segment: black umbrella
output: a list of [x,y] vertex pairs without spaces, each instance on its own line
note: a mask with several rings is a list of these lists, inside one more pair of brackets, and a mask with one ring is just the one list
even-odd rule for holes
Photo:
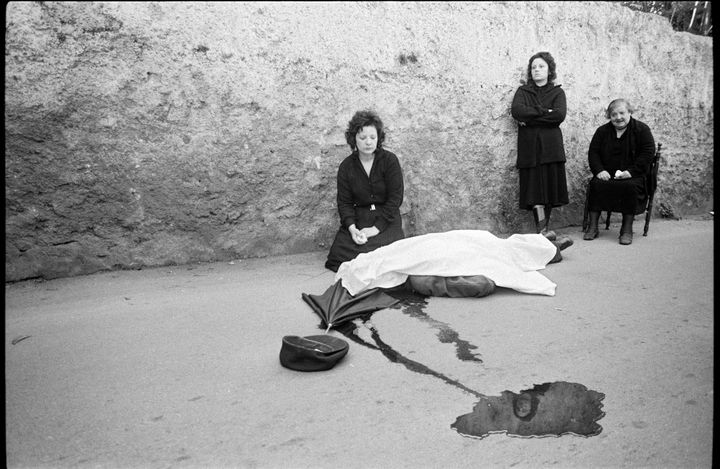
[[326,333],[333,327],[375,311],[392,306],[400,301],[386,294],[378,288],[370,289],[353,296],[342,286],[341,279],[334,284],[321,295],[317,295],[302,293],[302,299],[309,305],[322,320],[322,324],[327,328]]

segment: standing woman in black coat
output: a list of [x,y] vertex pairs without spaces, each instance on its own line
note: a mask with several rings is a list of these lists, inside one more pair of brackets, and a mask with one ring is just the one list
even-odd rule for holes
[[341,162],[337,174],[337,202],[340,224],[326,261],[325,267],[336,272],[342,263],[353,259],[362,253],[369,252],[398,240],[404,238],[400,209],[404,195],[404,186],[402,169],[395,154],[383,148],[385,133],[383,122],[374,111],[357,111],[348,124],[345,136],[352,153]]
[[550,235],[549,224],[552,208],[568,204],[569,200],[568,196],[565,167],[566,160],[562,133],[559,127],[566,117],[566,96],[560,85],[553,84],[556,77],[556,63],[549,52],[538,52],[529,59],[527,75],[527,83],[519,87],[515,94],[512,105],[511,114],[518,124],[517,166],[519,173],[519,205],[521,209],[532,210],[536,227],[536,232]]

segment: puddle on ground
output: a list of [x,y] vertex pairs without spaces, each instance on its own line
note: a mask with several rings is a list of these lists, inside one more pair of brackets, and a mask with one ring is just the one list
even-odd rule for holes
[[405,314],[411,317],[419,319],[434,328],[438,330],[437,336],[441,343],[454,343],[456,348],[456,354],[457,358],[463,361],[473,361],[482,363],[478,353],[471,351],[477,349],[478,347],[460,338],[458,333],[451,328],[448,324],[434,319],[425,313],[424,309],[427,305],[427,297],[403,288],[396,289],[388,290],[385,293],[401,301],[391,309],[400,309]]
[[370,328],[372,338],[375,343],[375,346],[365,341],[355,334],[356,327],[354,323],[349,322],[335,328],[350,340],[354,342],[372,349],[378,350],[393,363],[397,363],[405,366],[408,370],[419,373],[434,376],[449,384],[478,397],[484,397],[483,395],[469,388],[458,381],[448,377],[441,373],[431,369],[425,365],[404,356],[382,341],[377,331],[374,327]]
[[[480,398],[472,412],[458,417],[451,427],[464,436],[482,439],[491,434],[504,433],[510,436],[529,437],[560,436],[568,434],[588,437],[600,434],[603,428],[596,422],[604,416],[602,401],[605,395],[577,383],[561,382],[545,383],[517,393],[505,391],[499,396],[486,396],[443,374],[404,356],[383,341],[375,327],[369,327],[374,345],[365,341],[355,333],[357,326],[356,321],[342,324],[335,329],[352,341],[369,348],[378,350],[392,362],[400,364],[411,371],[436,377],[451,385]],[[482,362],[472,351],[478,347],[458,338],[458,334],[445,323],[432,319],[423,311],[428,302],[426,297],[402,288],[385,291],[401,302],[392,309],[400,308],[403,313],[427,323],[439,330],[438,337],[441,342],[456,344],[456,357],[462,360]],[[358,320],[366,324],[374,313],[369,313]]]
[[602,427],[596,422],[606,414],[602,411],[604,394],[591,390],[578,383],[560,382],[538,384],[532,389],[522,391],[518,394],[508,391],[502,392],[500,396],[485,396],[475,405],[472,412],[458,417],[451,427],[463,435],[482,439],[490,434],[504,432],[511,436],[530,437],[557,436],[568,434],[587,437],[597,435],[602,431]]

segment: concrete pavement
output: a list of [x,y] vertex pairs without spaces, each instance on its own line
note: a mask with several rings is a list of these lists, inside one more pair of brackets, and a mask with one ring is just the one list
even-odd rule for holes
[[[476,392],[469,392],[433,375],[414,371],[377,350],[351,340],[348,356],[331,371],[304,374],[283,368],[277,361],[283,335],[321,334],[318,318],[301,299],[301,293],[321,293],[333,283],[333,274],[323,268],[324,252],[260,259],[104,273],[81,277],[5,285],[6,445],[8,467],[207,468],[262,468],[667,467],[711,467],[713,407],[713,220],[678,220],[653,220],[648,238],[637,233],[632,247],[617,244],[617,224],[592,242],[582,241],[578,227],[559,230],[574,237],[576,244],[563,252],[565,259],[542,272],[558,285],[556,297],[529,295],[502,289],[483,299],[430,298],[420,306],[424,319],[402,307],[379,311],[356,329],[357,340],[372,343],[371,325],[394,351]],[[449,427],[459,415],[470,413],[481,395],[498,396],[505,390],[520,392],[537,384],[560,381],[578,383],[605,395],[600,434],[589,437],[575,436],[522,438],[500,433],[481,439],[467,438]],[[478,360],[459,360],[457,341],[442,341],[442,327],[478,348],[472,350]]]

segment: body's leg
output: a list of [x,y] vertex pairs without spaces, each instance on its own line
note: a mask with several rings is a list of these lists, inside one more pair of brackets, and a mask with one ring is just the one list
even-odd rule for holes
[[563,235],[551,242],[556,246],[556,255],[547,263],[556,263],[561,261],[562,259],[561,251],[572,245],[573,245],[573,240],[567,236]]

